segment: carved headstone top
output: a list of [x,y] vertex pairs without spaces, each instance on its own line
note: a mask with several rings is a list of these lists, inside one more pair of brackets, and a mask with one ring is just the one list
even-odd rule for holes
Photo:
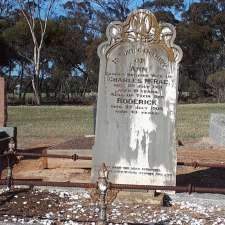
[[138,10],[131,13],[125,22],[113,22],[109,24],[106,32],[108,40],[100,45],[98,49],[98,54],[100,58],[100,66],[97,111],[96,132],[95,144],[93,148],[93,160],[92,175],[94,181],[97,178],[99,169],[104,162],[110,171],[109,178],[111,182],[119,183],[138,184],[161,185],[175,185],[176,177],[176,156],[175,125],[177,91],[178,69],[179,63],[182,57],[182,52],[180,48],[174,44],[176,33],[173,25],[165,23],[159,24],[154,16],[150,11],[144,10]]
[[183,56],[182,51],[179,46],[175,45],[174,42],[176,36],[176,32],[175,28],[172,24],[166,23],[158,23],[156,18],[153,13],[147,10],[140,9],[132,12],[128,17],[125,22],[121,22],[117,21],[110,23],[107,28],[106,33],[108,41],[101,44],[98,49],[98,54],[100,58],[104,56],[109,57],[108,53],[115,47],[123,42],[128,41],[135,41],[135,42],[139,41],[148,43],[151,45],[156,45],[166,51],[170,60],[179,63]]

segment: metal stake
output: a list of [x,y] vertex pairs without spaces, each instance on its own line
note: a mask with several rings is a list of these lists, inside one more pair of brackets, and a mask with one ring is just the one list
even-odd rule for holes
[[8,190],[11,190],[12,184],[12,165],[11,158],[10,154],[7,158],[8,163],[7,170],[7,186]]
[[12,155],[16,154],[15,153],[15,143],[13,139],[14,138],[11,138],[9,143],[8,145],[9,149],[8,151],[9,155],[7,157],[8,166],[7,169],[7,186],[8,190],[11,190],[13,178],[13,164],[12,159],[13,161]]
[[109,171],[108,170],[105,164],[103,162],[102,166],[99,171],[99,175],[97,183],[97,187],[100,195],[99,208],[99,219],[97,223],[99,225],[107,225],[107,212],[106,195],[109,187],[108,176]]

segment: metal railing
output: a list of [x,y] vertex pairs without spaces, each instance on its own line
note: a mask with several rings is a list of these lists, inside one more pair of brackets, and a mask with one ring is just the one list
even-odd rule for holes
[[[90,156],[81,156],[77,154],[69,155],[48,154],[33,153],[19,152],[15,152],[10,151],[12,152],[6,152],[2,154],[0,154],[0,158],[3,158],[9,155],[20,156],[28,157],[32,157],[51,158],[55,158],[72,159],[73,161],[82,160],[92,160],[92,157]],[[225,163],[206,163],[197,161],[187,162],[182,161],[178,161],[177,164],[179,166],[187,166],[195,168],[205,167],[216,168],[224,168],[225,170]]]
[[[16,156],[44,157],[55,158],[62,158],[71,159],[75,161],[79,159],[84,160],[90,160],[93,158],[89,156],[80,156],[76,154],[71,156],[65,155],[50,154],[46,154],[28,153],[16,152],[14,140],[11,138],[8,146],[8,150],[1,154],[0,157],[6,157],[8,163],[7,172],[7,176],[5,180],[0,180],[0,185],[7,185],[8,190],[12,190],[14,185],[27,185],[31,187],[36,186],[44,186],[63,187],[84,188],[97,189],[98,196],[99,214],[98,224],[103,225],[107,224],[107,216],[106,212],[107,206],[106,197],[108,193],[112,190],[140,190],[167,191],[186,192],[190,194],[194,192],[203,193],[210,193],[225,194],[225,188],[198,187],[191,184],[187,186],[167,186],[145,185],[121,184],[115,184],[109,182],[108,177],[109,171],[104,163],[103,164],[99,171],[98,178],[96,183],[83,183],[61,182],[50,182],[42,181],[35,179],[25,180],[21,180],[13,179],[13,159]],[[185,166],[200,167],[225,168],[225,164],[222,163],[218,164],[207,163],[191,162],[178,162],[177,165]]]

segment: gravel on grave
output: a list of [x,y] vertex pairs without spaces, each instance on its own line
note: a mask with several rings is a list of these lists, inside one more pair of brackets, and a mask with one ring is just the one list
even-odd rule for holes
[[[63,225],[84,224],[85,221],[96,221],[99,210],[97,204],[92,202],[91,201],[89,192],[79,189],[63,188],[48,188],[48,190],[41,188],[31,190],[18,188],[14,193],[8,193],[4,190],[0,195],[0,224],[9,225],[31,224],[42,225]],[[185,225],[225,225],[225,196],[221,195],[203,194],[195,194],[188,196],[187,194],[181,193],[182,194],[171,195],[170,206],[164,207],[148,205],[142,205],[138,204],[134,205],[129,205],[122,202],[117,204],[113,203],[109,206],[107,212],[109,221],[116,224],[123,223],[166,225],[168,224]],[[93,222],[87,222],[85,224],[96,224]]]

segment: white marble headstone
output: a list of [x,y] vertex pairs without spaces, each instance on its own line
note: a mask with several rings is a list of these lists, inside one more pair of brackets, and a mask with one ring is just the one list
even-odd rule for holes
[[110,170],[109,181],[120,184],[170,185],[175,185],[176,181],[176,159],[175,126],[178,74],[178,66],[182,56],[182,52],[180,48],[173,43],[176,35],[175,28],[170,24],[165,23],[159,24],[153,14],[146,10],[138,10],[131,13],[125,22],[112,22],[107,29],[107,36],[108,40],[100,45],[98,49],[98,54],[100,58],[100,65],[96,130],[96,136],[93,151],[92,180],[96,180],[98,170],[103,161]]

